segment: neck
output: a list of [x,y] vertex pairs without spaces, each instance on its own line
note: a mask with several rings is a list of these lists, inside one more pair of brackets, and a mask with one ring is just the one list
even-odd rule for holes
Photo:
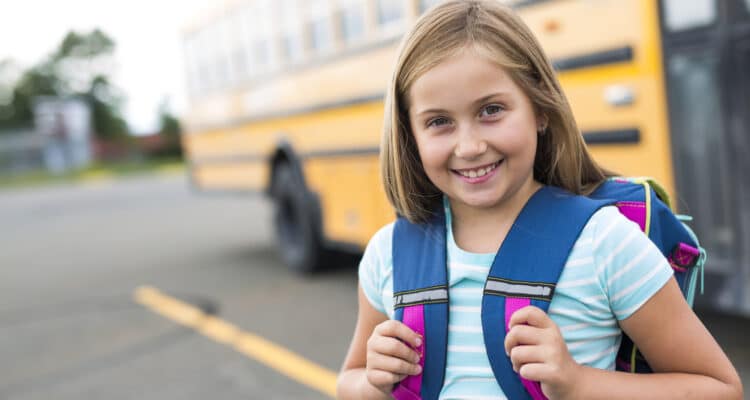
[[455,201],[451,201],[451,210],[453,217],[452,228],[456,244],[461,248],[467,251],[483,253],[496,252],[515,220],[531,196],[543,186],[539,182],[530,180],[517,190],[512,197],[502,200],[494,206],[485,208],[472,207]]

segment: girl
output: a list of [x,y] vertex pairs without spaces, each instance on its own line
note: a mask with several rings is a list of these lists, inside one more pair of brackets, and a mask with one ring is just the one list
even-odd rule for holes
[[[482,290],[495,254],[527,201],[544,186],[556,186],[576,194],[590,194],[608,175],[589,155],[553,70],[533,35],[512,11],[492,0],[448,1],[425,14],[405,37],[387,95],[385,125],[381,155],[383,182],[389,199],[399,215],[414,223],[424,223],[444,206],[449,284],[449,319],[445,376],[440,399],[506,399],[489,366],[480,316]],[[511,315],[504,346],[515,370],[522,378],[540,382],[543,393],[550,399],[621,399],[742,399],[742,388],[738,375],[720,348],[686,303],[665,259],[651,241],[613,207],[602,207],[587,222],[576,241],[560,277],[547,313],[529,305]],[[394,223],[383,228],[370,240],[360,265],[359,312],[354,336],[338,381],[338,396],[343,399],[389,399],[394,386],[409,376],[420,376],[421,336],[393,318],[392,238]],[[657,374],[631,374],[613,371],[621,330],[630,335]]]

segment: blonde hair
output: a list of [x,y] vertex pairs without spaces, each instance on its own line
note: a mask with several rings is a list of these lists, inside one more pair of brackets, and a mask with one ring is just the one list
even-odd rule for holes
[[530,100],[537,116],[542,116],[548,121],[546,130],[539,137],[534,165],[534,179],[544,184],[557,186],[577,194],[588,194],[610,174],[596,164],[588,152],[569,105],[549,61],[531,31],[511,9],[494,0],[453,0],[435,7],[420,18],[402,41],[393,75],[386,95],[384,128],[381,145],[381,175],[387,196],[397,213],[415,223],[426,222],[441,203],[442,193],[428,178],[422,166],[408,116],[408,91],[420,76],[446,59],[469,46],[505,69]]

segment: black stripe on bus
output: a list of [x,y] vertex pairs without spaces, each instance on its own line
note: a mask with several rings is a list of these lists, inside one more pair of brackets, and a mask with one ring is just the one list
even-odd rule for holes
[[194,167],[200,167],[209,164],[213,165],[246,163],[261,162],[266,162],[270,160],[266,155],[247,153],[249,154],[235,154],[216,156],[198,157],[191,162]]
[[634,57],[632,46],[624,46],[624,47],[595,52],[567,58],[558,59],[553,61],[553,65],[556,71],[566,71],[624,62],[632,61]]
[[607,144],[636,144],[640,142],[640,129],[632,128],[634,129],[603,130],[597,131],[587,131],[583,132],[583,136],[586,143],[590,145]]
[[358,155],[379,155],[379,147],[363,147],[361,148],[331,149],[332,150],[320,150],[303,153],[300,156],[305,159],[318,158],[343,157]]

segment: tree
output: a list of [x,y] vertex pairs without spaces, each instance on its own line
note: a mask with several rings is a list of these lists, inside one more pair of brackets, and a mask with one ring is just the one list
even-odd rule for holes
[[[129,129],[121,113],[122,95],[110,82],[108,77],[114,66],[114,58],[115,42],[101,30],[96,29],[88,33],[83,34],[72,31],[67,34],[50,56],[22,73],[20,78],[11,87],[12,99],[9,104],[4,104],[2,94],[3,81],[0,81],[0,131],[14,128],[31,127],[33,123],[32,104],[36,96],[56,96],[60,97],[77,96],[85,99],[91,106],[94,133],[98,138],[108,140],[129,140]],[[0,78],[3,70],[4,64],[0,63]]]
[[182,157],[181,137],[181,126],[179,120],[171,113],[168,100],[164,99],[159,108],[159,119],[160,123],[159,134],[162,138],[165,144],[163,150],[156,154],[157,156],[178,157]]

